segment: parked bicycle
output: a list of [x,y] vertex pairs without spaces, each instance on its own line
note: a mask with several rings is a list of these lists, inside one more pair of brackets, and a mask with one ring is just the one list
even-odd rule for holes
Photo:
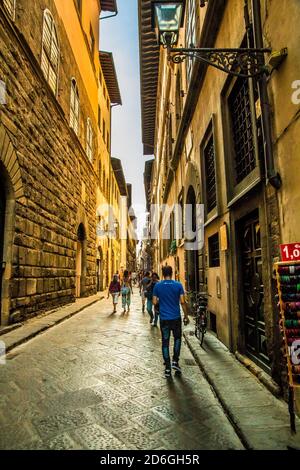
[[187,295],[188,295],[190,307],[193,315],[194,315],[195,327],[195,335],[198,339],[202,347],[205,334],[207,330],[208,316],[207,307],[209,294],[205,292],[188,292]]

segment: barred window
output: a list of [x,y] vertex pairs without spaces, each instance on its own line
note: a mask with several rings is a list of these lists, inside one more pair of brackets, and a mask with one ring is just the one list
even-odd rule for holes
[[47,9],[44,14],[43,34],[42,45],[42,50],[41,67],[46,79],[52,90],[55,95],[57,91],[58,76],[59,58],[59,47],[57,34],[55,24],[52,15]]
[[87,156],[92,163],[93,159],[93,131],[91,121],[89,117],[87,120],[87,133],[86,148],[86,152]]
[[210,237],[209,237],[208,241],[209,249],[209,267],[219,267],[220,265],[219,243],[219,235],[217,232],[216,234]]
[[[196,25],[195,0],[188,0],[187,6],[186,31],[186,36],[185,40],[187,48],[194,47],[196,46]],[[188,58],[186,62],[187,78],[187,82],[190,82],[194,63],[195,59]]]
[[70,109],[70,126],[74,131],[78,136],[79,128],[79,120],[80,108],[79,93],[77,84],[75,79],[72,79],[71,84],[71,88]]
[[211,136],[204,149],[205,174],[206,190],[206,197],[207,213],[211,212],[215,208],[217,203],[216,184],[215,158],[214,141],[213,134]]
[[16,0],[4,0],[4,5],[10,16],[12,20],[15,20],[15,16]]
[[75,0],[76,7],[79,14],[81,17],[82,9],[82,0]]
[[234,156],[235,178],[236,184],[240,183],[243,179],[255,169],[256,165],[253,131],[253,127],[250,99],[250,93],[248,80],[246,79],[238,78],[229,97],[229,101],[228,101],[231,118],[234,147]]

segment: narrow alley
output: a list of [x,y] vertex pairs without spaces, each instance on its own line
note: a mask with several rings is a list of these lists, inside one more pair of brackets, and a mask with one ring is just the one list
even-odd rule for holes
[[120,450],[151,449],[243,449],[243,446],[209,385],[202,375],[187,346],[183,345],[181,362],[183,370],[183,377],[164,378],[161,354],[160,331],[149,324],[148,315],[142,313],[140,297],[135,289],[132,311],[127,315],[122,315],[120,306],[117,314],[111,314],[111,301],[103,300],[9,353],[6,367],[0,367],[1,401],[0,420],[2,424],[0,449],[116,449]]

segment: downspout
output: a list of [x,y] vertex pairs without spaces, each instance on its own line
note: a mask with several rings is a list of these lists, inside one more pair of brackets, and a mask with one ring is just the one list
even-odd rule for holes
[[116,9],[115,13],[112,14],[104,17],[99,16],[101,17],[99,17],[100,21],[103,20],[115,17],[118,15],[118,10]]
[[[267,185],[269,183],[277,190],[281,189],[282,183],[281,176],[275,169],[273,149],[271,119],[271,109],[268,95],[267,82],[267,76],[265,72],[258,81],[259,94],[260,98],[262,115],[262,127],[264,146],[266,181]],[[251,0],[252,6],[252,12],[254,35],[255,48],[263,48],[263,33],[261,17],[261,5],[260,0]],[[246,7],[249,1],[246,0]]]

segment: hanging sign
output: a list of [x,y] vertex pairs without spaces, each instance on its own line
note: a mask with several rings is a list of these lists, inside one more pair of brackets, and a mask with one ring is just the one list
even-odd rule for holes
[[300,261],[300,243],[294,243],[292,244],[284,244],[280,245],[281,255],[281,260],[284,262],[296,261]]

